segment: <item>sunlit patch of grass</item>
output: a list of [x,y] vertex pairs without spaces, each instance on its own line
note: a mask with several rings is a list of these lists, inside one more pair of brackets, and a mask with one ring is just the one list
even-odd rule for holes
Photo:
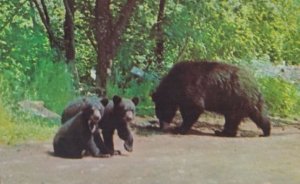
[[16,119],[12,119],[9,113],[0,105],[0,144],[1,144],[13,145],[23,143],[29,141],[42,141],[47,140],[53,136],[58,127],[58,123],[54,122],[56,121],[50,122],[49,120],[38,118],[34,118],[27,119],[21,122],[21,120]]

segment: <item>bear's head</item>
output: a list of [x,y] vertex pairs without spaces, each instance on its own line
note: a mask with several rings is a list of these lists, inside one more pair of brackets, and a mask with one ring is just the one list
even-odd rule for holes
[[100,120],[103,116],[105,107],[108,103],[109,102],[107,98],[89,97],[84,97],[82,98],[77,100],[70,103],[64,110],[61,117],[61,123],[63,124],[68,120],[75,116],[78,112],[82,111],[86,108],[90,106],[94,109],[98,111],[99,111]]
[[119,137],[123,140],[125,141],[124,146],[126,150],[131,152],[132,150],[133,142],[133,138],[129,128],[130,123],[132,123],[135,117],[136,107],[137,106],[139,102],[139,98],[135,97],[131,99],[122,98],[118,96],[114,96],[113,98],[114,110],[113,108],[114,117],[116,118],[115,123],[115,125],[114,125],[118,132]]
[[176,113],[177,107],[175,103],[166,96],[160,95],[156,92],[155,91],[152,95],[152,100],[155,104],[155,110],[156,116],[159,120],[160,128],[164,130],[167,129],[168,129],[169,125],[172,121]]
[[83,119],[82,123],[86,123],[86,124],[88,128],[91,133],[95,133],[98,129],[99,122],[101,119],[102,118],[101,114],[100,109],[99,109],[94,106],[90,104],[89,104],[84,107],[83,107],[81,111],[82,113],[82,119]]

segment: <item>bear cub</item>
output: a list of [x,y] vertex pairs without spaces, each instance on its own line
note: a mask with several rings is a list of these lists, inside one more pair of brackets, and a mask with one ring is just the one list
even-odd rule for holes
[[120,151],[114,150],[113,135],[115,130],[117,130],[118,135],[124,142],[124,146],[125,150],[131,152],[133,149],[133,137],[131,132],[129,126],[134,120],[136,111],[136,107],[140,101],[138,97],[131,98],[133,99],[122,98],[116,95],[111,99],[107,105],[106,104],[104,115],[99,126],[102,130],[102,133],[105,145],[109,154],[120,154]]
[[67,158],[82,158],[82,154],[84,150],[91,152],[94,156],[98,156],[102,157],[103,156],[100,152],[98,148],[92,139],[93,139],[93,135],[98,129],[98,124],[101,117],[100,111],[91,105],[88,105],[83,108],[75,115],[71,118],[66,121],[60,128],[56,134],[53,141],[54,155]]

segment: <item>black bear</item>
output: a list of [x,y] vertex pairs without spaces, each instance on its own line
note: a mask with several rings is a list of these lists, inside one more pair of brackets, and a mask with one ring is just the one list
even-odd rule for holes
[[201,61],[186,61],[176,64],[162,80],[156,90],[152,95],[152,99],[155,104],[156,115],[160,122],[160,127],[163,129],[171,122],[178,107],[183,119],[182,125],[175,130],[179,133],[185,134],[197,120],[204,110],[215,112],[224,115],[225,119],[225,123],[223,131],[216,131],[215,134],[219,136],[228,136],[232,137],[236,136],[238,127],[240,123],[244,118],[248,117],[255,122],[258,127],[262,129],[264,136],[270,136],[271,126],[264,108],[264,102],[261,94],[253,77],[250,76],[248,72],[232,65],[217,62]]
[[71,118],[66,121],[60,128],[56,134],[53,141],[54,152],[56,156],[68,158],[82,158],[82,152],[85,150],[89,151],[93,156],[97,157],[101,157],[104,155],[100,151],[96,145],[94,141],[92,141],[93,137],[93,133],[98,130],[98,125],[100,118],[101,120],[101,115],[99,109],[95,108],[91,105],[87,105],[81,109],[78,113]]
[[133,149],[133,137],[129,127],[129,125],[134,119],[136,110],[135,109],[139,102],[139,98],[135,97],[131,99],[122,98],[118,96],[114,96],[112,101],[110,101],[105,108],[104,116],[101,120],[99,127],[102,129],[102,133],[104,140],[105,145],[108,150],[108,153],[112,155],[116,154],[120,154],[120,151],[114,150],[113,135],[115,130],[117,130],[118,135],[124,142],[124,147],[127,151],[131,152]]
[[[99,110],[101,118],[104,116],[104,111],[105,107],[108,103],[108,99],[106,98],[100,98],[96,96],[91,96],[89,97],[83,97],[75,100],[68,105],[64,110],[61,117],[61,123],[64,124],[67,120],[71,118],[75,115],[81,110],[87,106],[90,105],[94,108]],[[106,147],[105,146],[102,138],[98,131],[97,131],[93,133],[93,136],[90,142],[91,145],[96,144],[97,146],[100,150],[98,150],[102,153],[106,153],[108,152]]]

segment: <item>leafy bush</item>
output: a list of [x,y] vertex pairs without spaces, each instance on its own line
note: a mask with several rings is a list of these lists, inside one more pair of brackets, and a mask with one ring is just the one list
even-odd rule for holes
[[[22,72],[22,69],[6,70],[0,77],[0,124],[0,144],[15,144],[24,142],[30,140],[45,140],[52,136],[57,129],[59,123],[56,121],[52,121],[34,116],[21,111],[17,106],[17,102],[24,99],[37,100],[42,100],[48,108],[60,114],[62,110],[70,99],[74,97],[75,93],[72,84],[72,79],[65,65],[61,63],[53,63],[50,61],[45,60],[38,63],[33,70],[33,74],[29,77]],[[18,71],[18,73],[14,73],[14,71]]]
[[75,97],[75,91],[73,85],[72,77],[66,65],[62,63],[55,63],[45,60],[47,61],[42,61],[37,64],[35,72],[33,76],[33,79],[29,86],[29,90],[26,93],[27,98],[35,100],[40,100],[44,101],[46,106],[50,109],[58,113],[61,113],[63,109],[68,102]]
[[140,115],[153,115],[154,113],[154,108],[151,97],[151,93],[153,89],[155,84],[154,81],[148,80],[139,81],[137,80],[131,80],[126,87],[126,88],[122,87],[117,83],[109,82],[108,84],[107,91],[108,97],[112,98],[115,95],[119,95],[123,97],[129,98],[133,98],[135,96],[139,97],[140,101],[139,105],[137,107],[137,113]]
[[272,115],[278,115],[284,117],[295,115],[300,112],[300,94],[297,88],[292,84],[280,78],[263,77],[265,78],[259,78],[260,87],[264,96],[268,108]]
[[[13,106],[6,105],[4,106],[3,100],[4,101],[8,102],[7,96],[2,96],[6,94],[1,92],[0,97],[0,144],[8,144],[12,145],[24,142],[28,140],[45,140],[52,136],[54,132],[57,128],[58,124],[57,122],[53,122],[45,119],[34,117],[21,111],[16,108],[7,108]],[[3,81],[3,77],[0,76],[0,81],[1,91],[6,82],[7,81]]]
[[[73,85],[72,77],[65,64],[61,63],[53,63],[49,58],[45,58],[31,67],[31,74],[27,74],[20,65],[20,69],[12,66],[11,65],[9,69],[3,70],[2,83],[0,87],[2,93],[4,104],[7,105],[12,106],[25,99],[34,100],[41,100],[45,102],[45,106],[55,112],[60,113],[63,109],[66,103],[75,97],[75,91]],[[1,72],[1,66],[0,69]]]

